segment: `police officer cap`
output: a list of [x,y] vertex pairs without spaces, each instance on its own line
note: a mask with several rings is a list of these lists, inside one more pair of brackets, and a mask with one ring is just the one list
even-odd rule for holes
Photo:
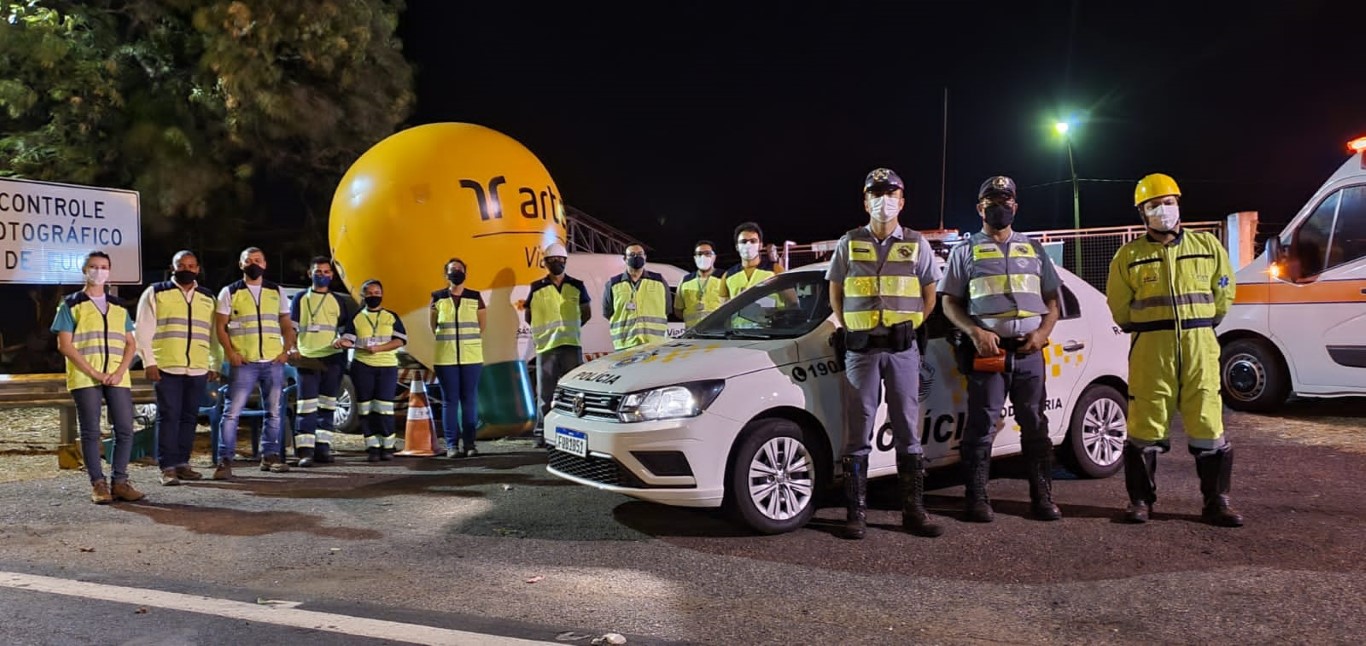
[[1012,199],[1016,197],[1016,184],[1014,180],[1006,176],[992,176],[982,183],[979,189],[979,200],[986,197],[995,196],[1003,196]]
[[872,171],[866,176],[863,190],[866,192],[873,189],[899,189],[904,190],[904,184],[899,176],[892,170],[885,168],[877,168]]

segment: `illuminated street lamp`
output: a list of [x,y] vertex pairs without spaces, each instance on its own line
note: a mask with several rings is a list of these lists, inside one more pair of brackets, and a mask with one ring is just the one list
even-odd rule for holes
[[[1054,126],[1056,132],[1063,137],[1067,148],[1073,195],[1074,219],[1074,229],[1080,230],[1079,196],[1079,184],[1075,166],[1070,134],[1071,124],[1065,121],[1058,121]],[[1080,238],[1076,238],[1074,245],[1074,256],[1075,260],[1074,271],[1079,271],[1082,265]]]

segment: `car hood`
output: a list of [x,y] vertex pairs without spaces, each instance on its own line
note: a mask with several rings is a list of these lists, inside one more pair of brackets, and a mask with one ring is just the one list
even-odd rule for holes
[[798,361],[797,344],[794,339],[748,340],[677,339],[622,351],[586,363],[562,377],[559,385],[576,390],[619,394],[707,379],[725,379]]

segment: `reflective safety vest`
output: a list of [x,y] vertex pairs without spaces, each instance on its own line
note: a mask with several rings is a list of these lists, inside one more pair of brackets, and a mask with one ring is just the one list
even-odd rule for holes
[[[396,339],[407,341],[406,332],[399,317],[390,310],[384,309],[377,311],[363,309],[352,317],[346,328],[345,338],[351,341],[358,347],[382,345]],[[354,360],[372,367],[395,367],[399,365],[396,349],[375,353],[356,351],[353,356]]]
[[661,275],[655,272],[645,271],[639,281],[633,284],[627,274],[615,275],[609,283],[608,289],[611,300],[610,330],[614,349],[621,350],[667,339],[667,322],[668,288]]
[[258,304],[244,280],[239,280],[228,286],[231,309],[228,324],[228,332],[232,346],[248,362],[260,362],[272,360],[283,352],[284,348],[280,319],[282,293],[277,285],[269,281],[262,281]]
[[547,277],[532,284],[527,307],[530,317],[531,332],[537,353],[543,353],[556,347],[581,345],[581,305],[588,301],[583,297],[588,293],[582,281],[565,275],[562,284],[558,287]]
[[435,336],[436,342],[435,365],[470,365],[483,363],[482,339],[478,319],[478,312],[483,299],[478,291],[466,288],[458,297],[452,295],[449,289],[438,290],[432,294],[432,307],[436,312],[436,323]]
[[980,232],[972,235],[967,243],[971,259],[967,276],[968,280],[969,314],[973,316],[999,318],[1027,318],[1042,315],[1048,311],[1041,290],[1043,248],[1022,234],[1014,231],[1005,243],[999,243]]
[[[156,314],[155,329],[151,344],[156,363],[159,368],[177,368],[218,371],[220,367],[214,361],[222,358],[214,356],[212,339],[216,305],[216,300],[212,292],[201,286],[196,286],[188,302],[180,286],[170,280],[152,285],[153,301]],[[138,322],[146,325],[152,322]]]
[[[86,293],[82,291],[68,295],[64,300],[75,322],[75,328],[72,334],[72,344],[90,366],[102,373],[114,373],[122,364],[123,354],[127,344],[128,324],[131,317],[124,301],[112,295],[106,295],[107,310],[102,313]],[[66,381],[69,390],[101,385],[82,371],[68,358],[66,362]],[[117,387],[131,387],[130,377],[126,372]]]
[[691,328],[713,311],[720,307],[724,302],[721,289],[724,278],[713,275],[700,276],[698,272],[688,273],[680,284],[675,297],[675,310],[681,311],[687,327]]
[[758,284],[776,274],[774,270],[775,264],[771,261],[763,259],[747,276],[743,263],[734,266],[727,271],[724,277],[730,299],[735,298],[743,291]]
[[[922,288],[917,271],[920,252],[930,253],[929,246],[919,233],[904,227],[902,240],[892,238],[881,245],[865,226],[847,232],[840,244],[847,245],[848,265],[843,283],[844,295],[843,307],[845,327],[852,331],[869,331],[881,326],[890,326],[908,322],[917,328],[924,320]],[[886,256],[880,260],[879,249],[885,245],[887,249]]]
[[301,356],[309,358],[325,358],[343,351],[333,346],[346,319],[346,308],[339,296],[332,292],[317,293],[310,289],[296,294],[291,307],[291,317],[297,326],[297,345]]
[[1112,259],[1107,287],[1107,300],[1116,323],[1126,332],[1140,332],[1213,327],[1227,311],[1233,299],[1236,288],[1226,252],[1217,238],[1208,232],[1183,232],[1171,244],[1165,245],[1145,237],[1125,243]]

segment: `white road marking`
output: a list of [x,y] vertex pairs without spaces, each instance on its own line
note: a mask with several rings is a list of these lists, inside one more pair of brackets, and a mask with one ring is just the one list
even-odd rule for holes
[[143,606],[322,631],[409,643],[449,646],[479,645],[512,646],[553,643],[492,635],[420,625],[297,609],[294,602],[272,601],[265,603],[252,603],[140,588],[118,586],[19,573],[0,572],[0,587],[114,602],[128,605]]

